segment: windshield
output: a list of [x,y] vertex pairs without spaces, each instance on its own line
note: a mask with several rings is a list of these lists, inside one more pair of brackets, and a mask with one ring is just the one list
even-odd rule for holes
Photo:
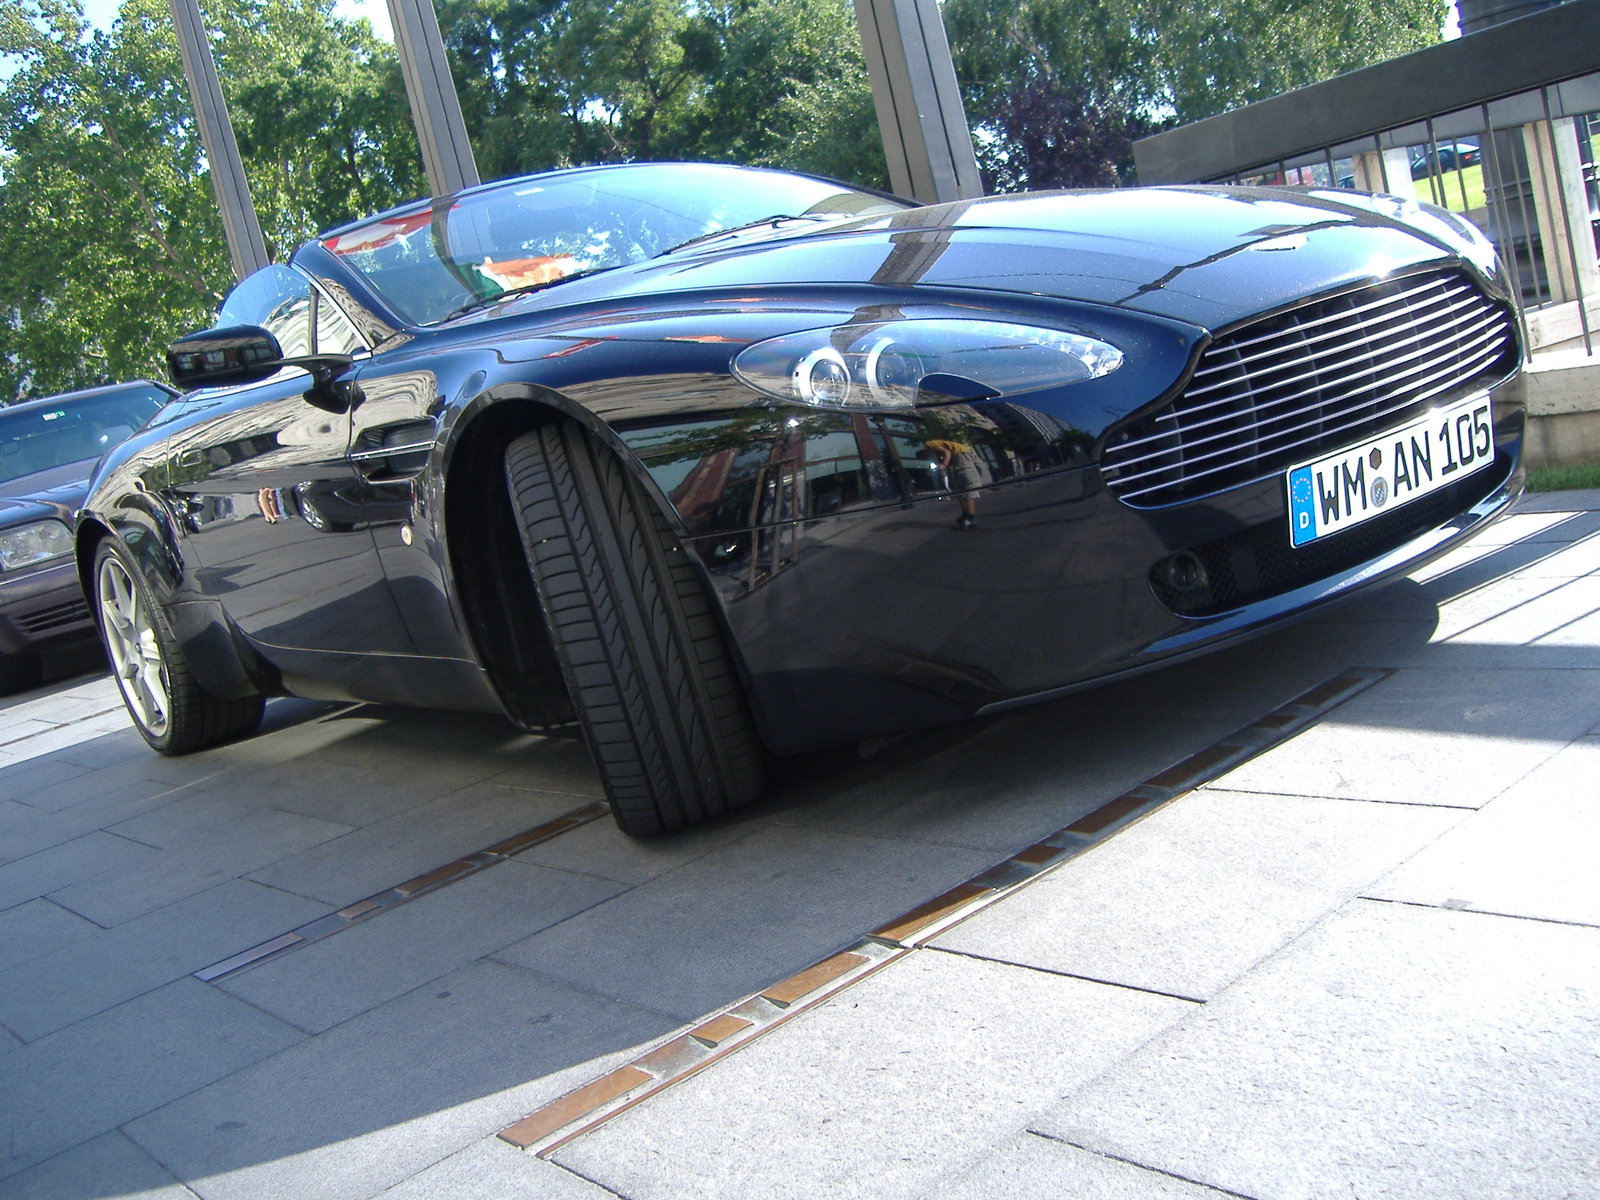
[[0,410],[0,484],[59,466],[96,458],[126,439],[147,422],[169,398],[168,393],[154,386],[79,399],[63,398],[59,404],[46,404],[17,411]]
[[549,285],[575,275],[643,261],[709,233],[783,216],[855,217],[900,211],[904,204],[839,184],[780,172],[705,164],[652,164],[530,177],[403,215],[385,217],[325,239],[323,245],[359,273],[405,319],[420,326],[437,323],[465,307],[514,291]]

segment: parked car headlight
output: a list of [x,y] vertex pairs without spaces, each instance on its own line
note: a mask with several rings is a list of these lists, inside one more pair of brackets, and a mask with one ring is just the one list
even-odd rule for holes
[[851,324],[790,334],[753,344],[735,356],[733,375],[760,393],[779,400],[825,408],[901,408],[1017,395],[1100,377],[1117,369],[1124,359],[1121,350],[1106,342],[1077,333],[999,321],[956,318],[927,318]]
[[66,525],[57,520],[45,520],[28,525],[0,532],[0,567],[11,570],[71,554],[73,550],[73,537]]

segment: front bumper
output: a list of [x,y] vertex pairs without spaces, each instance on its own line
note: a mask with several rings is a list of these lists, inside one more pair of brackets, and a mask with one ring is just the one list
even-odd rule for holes
[[0,653],[13,655],[94,640],[98,631],[84,597],[75,561],[69,557],[34,569],[13,573],[0,573]]
[[1032,476],[983,490],[974,530],[952,528],[960,506],[931,497],[904,505],[784,525],[763,533],[756,545],[773,570],[753,581],[747,568],[716,566],[725,535],[694,540],[742,664],[753,707],[768,746],[781,753],[881,736],[1038,702],[1155,668],[1255,635],[1426,563],[1470,536],[1507,509],[1522,489],[1520,406],[1496,407],[1497,459],[1455,497],[1456,506],[1406,525],[1406,507],[1396,526],[1328,544],[1355,547],[1355,553],[1321,564],[1310,578],[1258,575],[1262,588],[1206,613],[1181,614],[1162,599],[1150,579],[1153,565],[1176,552],[1200,549],[1264,529],[1287,540],[1288,518],[1282,479],[1273,478],[1163,510],[1135,510],[1110,496],[1093,467]]

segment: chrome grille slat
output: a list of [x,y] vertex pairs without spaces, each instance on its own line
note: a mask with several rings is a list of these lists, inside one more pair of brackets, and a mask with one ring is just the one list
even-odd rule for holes
[[1203,355],[1185,392],[1158,412],[1147,414],[1114,435],[1102,453],[1101,466],[1109,489],[1122,500],[1143,505],[1168,504],[1271,477],[1294,464],[1370,437],[1423,413],[1433,397],[1472,385],[1488,387],[1510,371],[1517,344],[1506,309],[1490,301],[1463,272],[1438,271],[1385,282],[1275,314],[1216,341]]
[[[1361,306],[1334,314],[1315,325],[1328,328],[1313,337],[1293,336],[1304,333],[1304,327],[1295,327],[1256,341],[1287,341],[1297,346],[1310,345],[1348,334],[1345,327],[1353,322],[1369,327],[1379,322],[1415,318],[1427,309],[1458,298],[1471,301],[1476,295],[1464,286],[1436,292],[1417,305],[1407,306],[1391,302]],[[1242,354],[1231,363],[1202,368],[1195,373],[1197,377],[1282,354],[1283,346],[1268,345],[1249,354]],[[1241,348],[1237,342],[1231,346],[1236,352]],[[1378,309],[1392,309],[1385,313],[1378,313]]]
[[[1416,403],[1420,399],[1427,399],[1451,387],[1455,380],[1451,379],[1415,396],[1409,396],[1382,409],[1377,413],[1355,418],[1330,430],[1324,429],[1321,434],[1340,433],[1358,429],[1374,415],[1381,417],[1400,412]],[[1318,437],[1308,437],[1287,443],[1249,457],[1256,459],[1278,454],[1317,441]],[[1200,478],[1229,468],[1235,463],[1229,462],[1200,471],[1189,472],[1187,478]],[[1128,483],[1162,473],[1162,468],[1119,477],[1119,483]],[[1495,355],[1492,350],[1485,350],[1479,357],[1480,366],[1494,361]],[[1218,451],[1186,460],[1190,464],[1213,458],[1226,451]],[[1313,423],[1307,423],[1269,436],[1280,437],[1295,433]]]
[[[1429,318],[1432,328],[1443,327],[1451,314],[1473,306],[1474,297],[1468,297],[1460,302]],[[1370,331],[1362,321],[1365,331],[1372,333],[1371,340],[1376,341],[1388,336],[1415,337],[1419,330],[1415,324],[1403,329]],[[1275,372],[1318,360],[1321,353],[1315,351],[1295,359],[1274,363],[1268,370]],[[1198,388],[1189,388],[1185,397],[1193,397],[1211,393],[1230,384],[1233,380],[1223,379]],[[1228,369],[1248,369],[1250,363],[1271,357],[1271,354],[1244,358],[1211,370]],[[1339,327],[1302,344],[1324,341],[1337,337],[1348,337],[1348,330]],[[1202,405],[1185,408],[1187,412],[1194,412]],[[1484,314],[1485,318],[1492,318],[1492,314]],[[1396,314],[1396,319],[1406,314]]]
[[1442,280],[1435,278],[1422,286],[1379,299],[1353,309],[1341,309],[1322,317],[1297,323],[1291,330],[1278,330],[1242,340],[1229,339],[1230,344],[1237,350],[1294,332],[1319,327],[1329,322],[1349,317],[1374,308],[1403,301],[1408,298],[1431,290],[1441,285]]
[[[1497,347],[1505,342],[1507,335],[1491,318],[1484,318],[1466,331],[1470,336],[1463,342],[1458,342],[1457,351],[1461,355],[1475,354],[1481,345],[1498,337]],[[1304,388],[1290,395],[1268,399],[1253,406],[1257,425],[1280,419],[1283,414],[1267,414],[1270,410],[1316,394],[1320,387]],[[1231,419],[1236,413],[1184,424],[1184,444],[1186,448],[1208,443],[1225,434],[1197,438],[1189,436],[1198,430],[1211,427]],[[1139,439],[1133,439],[1118,444],[1119,456],[1118,467],[1129,466],[1147,459],[1151,455],[1137,455],[1131,458],[1120,458],[1120,451],[1137,448],[1146,443],[1175,436],[1175,431],[1164,431]],[[1386,366],[1398,366],[1429,355],[1436,348],[1424,346],[1396,359],[1389,360]],[[1264,395],[1272,388],[1286,384],[1273,384],[1260,391],[1248,390],[1240,395],[1253,398]],[[1350,391],[1324,402],[1333,403],[1359,395],[1359,391]],[[1392,384],[1414,371],[1385,377],[1383,384]]]

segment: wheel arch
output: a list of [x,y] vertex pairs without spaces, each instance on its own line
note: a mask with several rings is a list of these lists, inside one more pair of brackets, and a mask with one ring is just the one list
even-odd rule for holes
[[753,698],[743,654],[731,634],[706,568],[684,530],[678,513],[635,453],[593,411],[556,391],[530,383],[507,383],[487,389],[463,405],[444,438],[442,473],[444,479],[441,532],[459,609],[472,649],[511,718],[532,729],[571,725],[575,718],[524,554],[505,479],[504,453],[512,441],[546,423],[568,418],[582,426],[611,451],[637,481],[678,537],[713,601],[711,606],[747,696]]

